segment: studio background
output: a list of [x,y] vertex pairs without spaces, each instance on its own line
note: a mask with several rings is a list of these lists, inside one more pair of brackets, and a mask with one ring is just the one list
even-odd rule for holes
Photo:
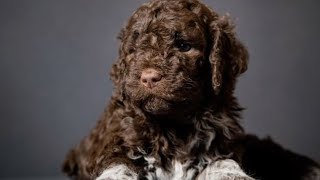
[[[63,179],[59,169],[67,151],[84,137],[95,124],[112,94],[112,85],[108,75],[111,65],[117,57],[118,42],[116,36],[134,10],[146,0],[121,0],[117,1],[87,0],[27,0],[0,0],[0,7],[0,153],[0,179],[23,178],[34,178],[45,179],[51,177],[58,179]],[[261,138],[268,135],[285,147],[313,158],[320,163],[320,120],[319,116],[320,86],[320,61],[319,57],[320,27],[320,1],[313,0],[263,1],[248,0],[244,1],[226,0],[202,0],[221,14],[230,13],[236,24],[237,35],[247,47],[250,53],[249,69],[239,80],[237,91],[240,103],[245,109],[242,122],[247,132],[258,134]]]

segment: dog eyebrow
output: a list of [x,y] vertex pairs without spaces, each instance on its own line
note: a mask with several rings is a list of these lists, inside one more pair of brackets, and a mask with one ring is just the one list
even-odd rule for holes
[[175,31],[174,38],[176,40],[180,40],[189,41],[191,39],[190,36],[186,35],[188,34],[181,32],[183,31]]

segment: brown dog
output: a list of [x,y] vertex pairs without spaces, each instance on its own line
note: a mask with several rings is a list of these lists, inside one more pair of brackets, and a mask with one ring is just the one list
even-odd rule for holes
[[196,0],[153,0],[141,6],[132,16],[127,25],[120,34],[121,46],[118,60],[112,69],[111,76],[115,86],[115,91],[103,116],[87,138],[69,153],[64,165],[64,170],[68,175],[78,179],[182,179],[231,179],[250,179],[235,161],[230,159],[233,151],[230,145],[233,140],[243,134],[243,130],[239,124],[238,120],[241,110],[234,95],[234,90],[236,78],[247,69],[248,52],[235,36],[232,23],[226,17],[218,15],[203,4]]

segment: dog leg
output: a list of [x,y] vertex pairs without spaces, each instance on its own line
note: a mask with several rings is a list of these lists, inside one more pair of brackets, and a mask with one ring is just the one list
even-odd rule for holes
[[229,159],[224,159],[226,160],[220,160],[208,165],[202,172],[198,175],[197,180],[254,180],[254,179],[250,177],[242,170],[238,164],[238,163],[233,160]]

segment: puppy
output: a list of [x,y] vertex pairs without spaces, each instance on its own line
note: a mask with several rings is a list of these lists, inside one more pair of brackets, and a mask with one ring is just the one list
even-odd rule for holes
[[204,179],[217,180],[228,179],[237,180],[241,179],[248,180],[252,178],[245,173],[237,162],[242,162],[249,172],[255,173],[258,171],[250,171],[251,166],[246,156],[255,153],[248,153],[245,141],[237,139],[245,136],[243,130],[238,121],[242,109],[234,96],[234,90],[237,77],[247,70],[248,52],[235,35],[233,25],[227,17],[219,15],[197,0],[154,0],[142,5],[130,18],[127,25],[122,30],[119,36],[120,41],[119,58],[112,68],[111,75],[115,90],[103,115],[96,126],[86,138],[76,147],[69,152],[65,161],[63,171],[75,179],[95,179],[99,180],[132,179],[169,179],[180,180]]

